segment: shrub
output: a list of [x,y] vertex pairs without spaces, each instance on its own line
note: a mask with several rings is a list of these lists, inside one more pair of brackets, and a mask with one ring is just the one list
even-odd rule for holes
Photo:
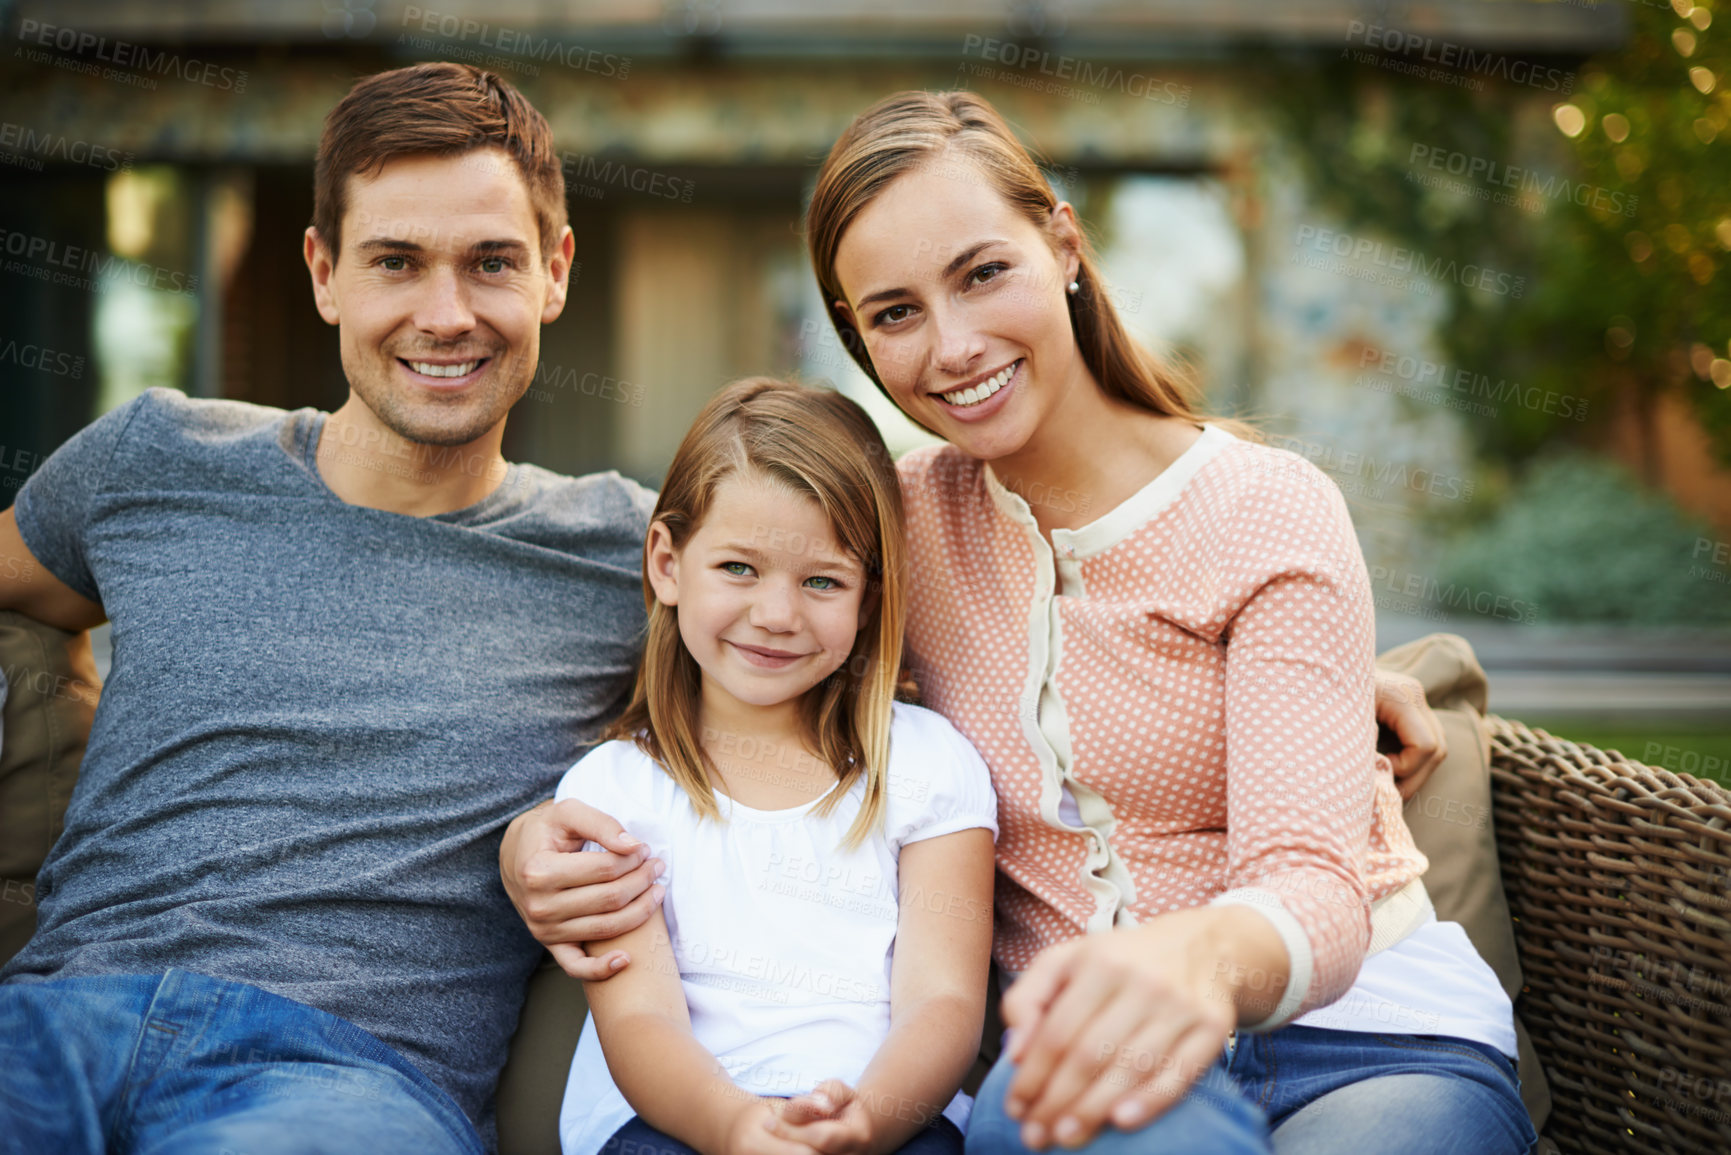
[[1531,602],[1543,621],[1717,624],[1731,623],[1731,566],[1714,562],[1715,531],[1679,508],[1669,497],[1646,490],[1623,468],[1603,459],[1573,454],[1537,461],[1494,516],[1455,540],[1445,563],[1446,580]]

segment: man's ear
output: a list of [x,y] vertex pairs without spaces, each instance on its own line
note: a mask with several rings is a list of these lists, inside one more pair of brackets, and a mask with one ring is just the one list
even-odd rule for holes
[[316,307],[326,323],[334,326],[339,324],[339,310],[333,283],[335,257],[314,228],[309,226],[305,232],[303,240],[303,256],[311,276]]
[[550,281],[547,300],[541,316],[541,324],[549,324],[560,316],[568,298],[570,273],[574,255],[574,233],[567,225],[563,230],[552,256],[547,263]]
[[671,534],[665,522],[655,520],[650,527],[645,553],[646,575],[658,601],[667,606],[676,606],[678,602],[679,555],[673,546]]

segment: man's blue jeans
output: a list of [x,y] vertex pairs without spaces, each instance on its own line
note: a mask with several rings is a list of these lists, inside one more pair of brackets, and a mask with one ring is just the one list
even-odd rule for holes
[[[1124,1133],[1108,1125],[1082,1150],[1090,1155],[1250,1155],[1336,1155],[1523,1155],[1537,1142],[1510,1061],[1492,1046],[1441,1036],[1388,1035],[1293,1026],[1266,1034],[1241,1036],[1234,1050],[1215,1061],[1180,1102],[1143,1129]],[[966,1139],[966,1155],[1017,1155],[1028,1150],[1021,1142],[1020,1125],[1006,1116],[1002,1107],[1014,1066],[1001,1059],[989,1074],[977,1098]]]
[[0,988],[0,1152],[22,1154],[132,1152],[142,1155],[274,1155],[284,1153],[478,1155],[484,1149],[470,1122],[455,1102],[389,1046],[343,1019],[247,985],[171,968],[165,975],[120,975],[68,978],[16,978]]

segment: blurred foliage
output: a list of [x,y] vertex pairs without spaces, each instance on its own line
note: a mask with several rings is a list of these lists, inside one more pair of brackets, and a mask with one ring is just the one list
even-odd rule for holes
[[1711,542],[1716,534],[1678,509],[1667,496],[1645,492],[1620,466],[1601,458],[1574,453],[1541,458],[1492,517],[1455,542],[1443,581],[1534,604],[1540,621],[1731,624],[1731,572],[1702,556],[1701,541]]
[[[1541,446],[1635,413],[1648,447],[1658,398],[1675,391],[1691,401],[1722,460],[1731,461],[1731,15],[1716,24],[1713,8],[1678,0],[1674,6],[1626,5],[1630,35],[1624,48],[1551,73],[1528,89],[1486,80],[1485,90],[1393,74],[1348,49],[1323,67],[1296,74],[1272,109],[1275,125],[1307,171],[1316,197],[1356,228],[1380,229],[1428,256],[1481,264],[1528,279],[1520,299],[1443,282],[1451,313],[1439,333],[1443,353],[1455,364],[1497,378],[1590,400],[1591,419],[1581,427],[1519,405],[1507,405],[1477,448],[1485,457],[1508,465],[1526,460]],[[1426,166],[1436,150],[1465,157],[1460,176]],[[1448,179],[1454,187],[1428,187],[1425,177]]]

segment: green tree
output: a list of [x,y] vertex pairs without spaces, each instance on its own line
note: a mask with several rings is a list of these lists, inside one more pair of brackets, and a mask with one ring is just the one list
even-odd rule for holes
[[1546,277],[1516,338],[1537,339],[1561,353],[1550,372],[1557,381],[1572,375],[1592,382],[1603,393],[1628,393],[1641,423],[1649,477],[1654,464],[1653,420],[1660,397],[1675,392],[1690,404],[1712,436],[1718,456],[1731,463],[1731,126],[1731,27],[1715,27],[1713,7],[1680,0],[1670,8],[1632,7],[1632,36],[1622,51],[1586,62],[1579,93],[1555,110],[1556,125],[1570,140],[1583,181],[1606,187],[1620,186],[1636,199],[1631,212],[1614,212],[1594,203],[1560,215],[1545,247]]
[[[1725,461],[1731,462],[1731,19],[1716,27],[1713,6],[1678,0],[1675,6],[1628,5],[1628,37],[1622,47],[1578,64],[1551,60],[1548,84],[1522,86],[1460,73],[1453,84],[1407,77],[1350,53],[1291,78],[1287,98],[1271,106],[1275,126],[1309,173],[1315,196],[1358,228],[1377,228],[1426,253],[1483,264],[1527,279],[1522,298],[1492,296],[1449,281],[1440,286],[1451,308],[1438,338],[1452,361],[1501,378],[1590,401],[1591,421],[1571,429],[1531,407],[1506,404],[1478,449],[1489,459],[1512,465],[1529,459],[1543,445],[1614,421],[1630,401],[1649,445],[1659,398],[1676,392],[1692,404]],[[1439,154],[1467,158],[1468,174],[1442,188],[1425,182],[1428,159]]]

